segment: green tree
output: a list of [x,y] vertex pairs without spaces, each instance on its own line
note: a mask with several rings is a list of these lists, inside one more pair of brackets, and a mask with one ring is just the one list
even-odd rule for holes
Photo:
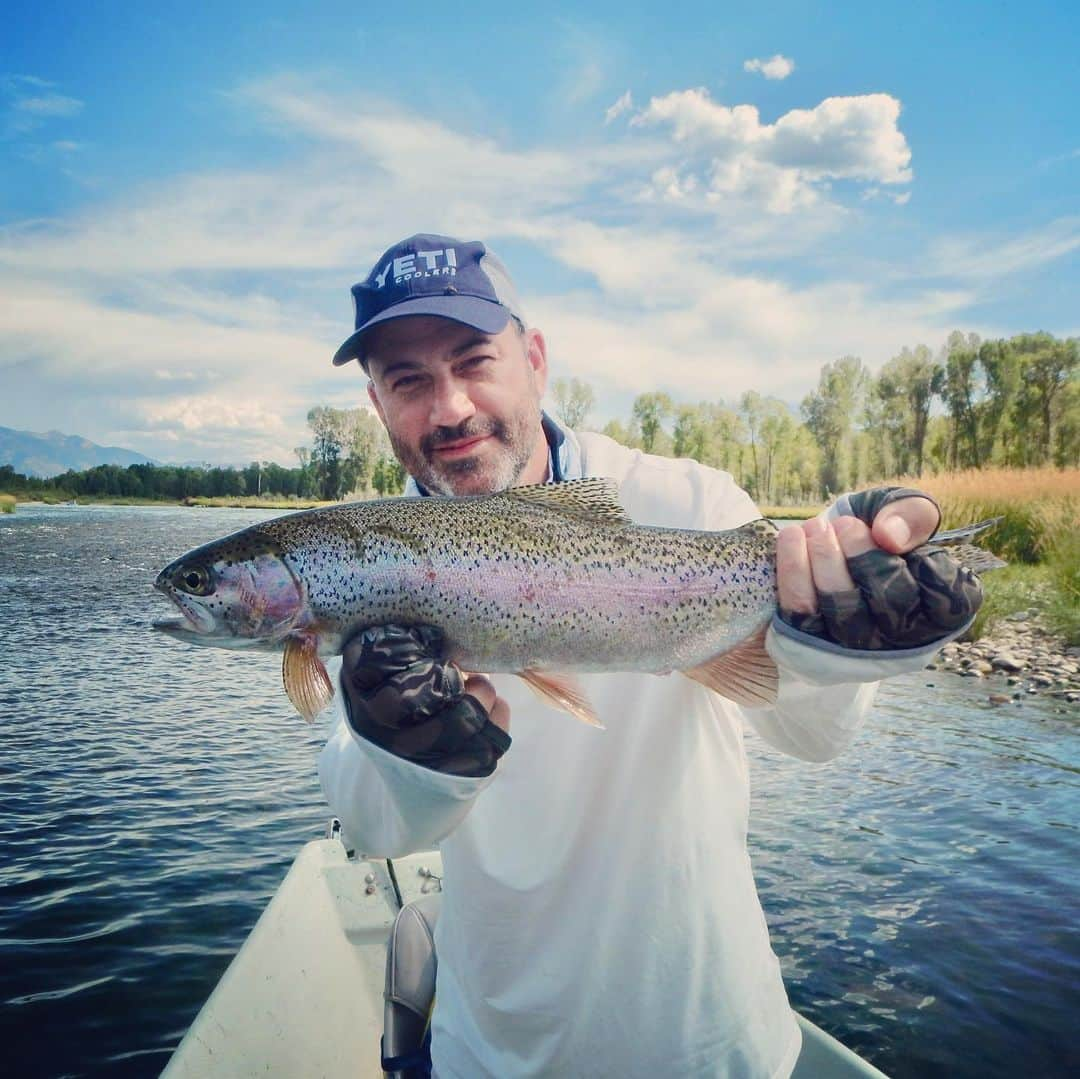
[[554,381],[552,391],[556,404],[556,410],[563,423],[570,428],[576,430],[584,427],[590,413],[595,406],[595,394],[589,384],[575,377],[569,379],[561,378]]
[[641,444],[640,436],[633,423],[628,427],[617,419],[613,419],[604,426],[602,433],[622,445],[632,448],[640,448]]
[[935,395],[941,392],[945,378],[944,368],[934,360],[930,348],[919,344],[913,351],[907,347],[885,364],[874,381],[871,398],[876,398],[883,407],[875,414],[880,433],[889,443],[891,468],[881,474],[922,474],[926,440],[932,402]]
[[661,392],[652,392],[639,395],[635,400],[632,407],[632,415],[641,432],[641,447],[647,452],[658,452],[660,448],[659,444],[663,422],[674,413],[674,405],[669,395]]
[[401,493],[404,489],[406,475],[404,468],[393,454],[388,453],[380,456],[377,460],[373,469],[372,484],[376,492],[382,497]]
[[950,334],[944,349],[944,376],[941,390],[952,425],[952,437],[950,451],[950,467],[982,467],[983,457],[979,436],[979,422],[984,390],[979,355],[980,342],[977,335],[965,335],[957,331]]
[[806,396],[801,404],[803,417],[820,451],[819,473],[821,486],[825,493],[836,493],[852,486],[856,473],[852,466],[854,418],[861,413],[870,381],[870,374],[858,357],[846,356],[830,364],[826,364],[822,369],[817,389]]
[[777,504],[786,485],[785,478],[792,456],[798,424],[784,403],[774,398],[766,398],[762,401],[759,428],[760,449],[759,454],[760,474],[759,497],[770,504]]
[[985,461],[995,460],[1003,464],[1021,463],[1024,456],[1024,449],[1014,421],[1014,413],[1021,386],[1021,357],[1007,340],[984,341],[979,349],[979,363],[982,369],[985,389],[985,400],[982,407],[980,431],[981,459]]
[[1035,438],[1029,441],[1031,452],[1028,463],[1043,464],[1051,460],[1054,429],[1062,421],[1064,410],[1062,406],[1070,399],[1069,386],[1075,384],[1078,367],[1078,343],[1076,339],[1058,340],[1045,333],[1016,336],[1009,342],[1022,359],[1020,388],[1015,410],[1020,421],[1035,426]]

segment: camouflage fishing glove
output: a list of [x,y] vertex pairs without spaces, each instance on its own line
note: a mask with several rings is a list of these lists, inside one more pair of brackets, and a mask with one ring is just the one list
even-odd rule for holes
[[[848,570],[857,587],[850,591],[818,594],[818,613],[810,614],[781,610],[780,618],[797,630],[829,640],[844,647],[859,650],[891,650],[928,646],[962,627],[973,618],[982,603],[982,587],[975,574],[952,558],[944,548],[927,543],[904,555],[894,555],[876,548],[847,560]],[[857,517],[870,527],[879,511],[892,502],[912,496],[927,498],[937,507],[937,503],[923,492],[908,488],[883,487],[844,496],[837,502],[840,513]]]
[[353,637],[344,647],[341,683],[349,723],[360,736],[411,762],[439,772],[479,778],[491,774],[499,757],[510,747],[511,737],[489,719],[488,713],[476,698],[464,692],[464,678],[456,666],[442,661],[445,640],[437,627],[386,625],[366,628]]

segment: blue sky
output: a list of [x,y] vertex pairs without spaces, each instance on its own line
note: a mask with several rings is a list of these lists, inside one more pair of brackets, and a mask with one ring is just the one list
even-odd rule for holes
[[358,368],[332,369],[328,358],[352,327],[349,287],[394,240],[424,230],[486,240],[511,266],[531,321],[546,332],[553,375],[585,377],[600,398],[593,423],[626,414],[636,393],[666,389],[679,401],[732,400],[749,388],[798,404],[826,362],[855,353],[875,369],[906,345],[939,346],[953,328],[993,336],[1036,330],[1080,334],[1080,79],[1074,53],[1080,22],[1077,4],[596,4],[574,7],[467,4],[261,4],[12,4],[7,7],[0,67],[0,426],[69,432],[176,461],[294,460],[292,449],[309,441],[304,416],[317,403],[348,407],[366,400]]

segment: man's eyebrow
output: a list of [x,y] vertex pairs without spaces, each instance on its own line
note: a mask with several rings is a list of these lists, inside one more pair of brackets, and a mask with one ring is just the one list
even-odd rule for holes
[[[456,358],[479,346],[488,344],[493,338],[489,335],[478,332],[469,337],[459,345],[453,348],[449,354],[451,358]],[[381,365],[380,376],[386,378],[402,369],[413,369],[422,368],[423,364],[408,358],[394,358]]]
[[388,362],[380,371],[381,377],[386,378],[401,369],[414,369],[421,366],[410,360],[404,359],[396,359]]
[[457,357],[478,346],[488,344],[493,338],[489,335],[481,333],[477,333],[469,338],[451,351],[451,356]]

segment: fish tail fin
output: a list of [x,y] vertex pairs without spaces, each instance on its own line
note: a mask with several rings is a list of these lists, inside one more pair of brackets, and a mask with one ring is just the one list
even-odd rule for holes
[[975,536],[993,527],[1002,521],[1003,517],[999,516],[955,529],[937,533],[928,541],[930,545],[948,547],[952,556],[963,565],[977,573],[981,573],[1005,567],[1008,563],[989,551],[969,542]]
[[738,704],[750,707],[764,707],[776,702],[779,677],[775,662],[765,649],[767,625],[731,649],[681,673]]
[[556,708],[567,712],[582,721],[592,726],[604,729],[604,725],[599,720],[593,707],[573,678],[567,674],[536,670],[531,668],[517,673],[544,702]]

